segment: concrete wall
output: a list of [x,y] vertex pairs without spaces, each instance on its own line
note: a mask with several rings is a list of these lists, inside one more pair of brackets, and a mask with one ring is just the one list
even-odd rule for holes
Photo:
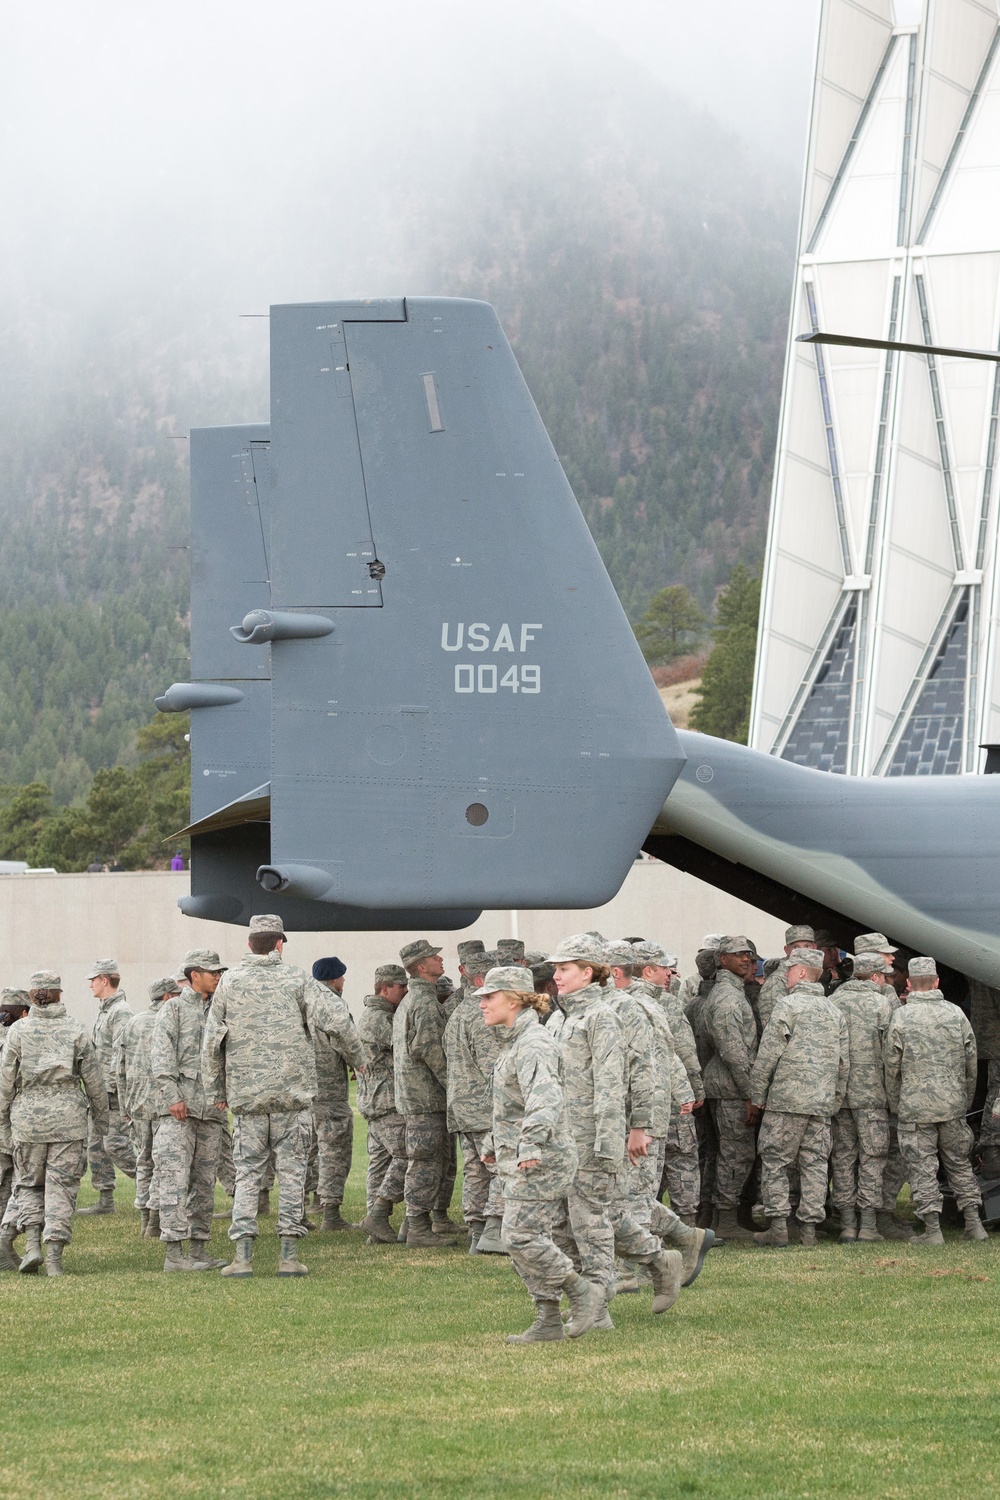
[[[177,898],[189,890],[187,873],[140,872],[114,874],[20,875],[0,877],[0,950],[4,955],[0,984],[23,987],[34,968],[56,968],[62,976],[68,1009],[85,1021],[91,1021],[97,1011],[84,976],[96,958],[117,958],[126,992],[136,1010],[147,1006],[146,986],[156,978],[174,972],[188,948],[215,947],[225,962],[235,963],[246,950],[246,929],[186,918],[176,907]],[[530,949],[549,950],[565,935],[595,927],[607,936],[640,935],[657,939],[679,954],[683,972],[689,972],[702,935],[711,931],[749,934],[765,955],[781,952],[783,923],[657,861],[636,862],[619,895],[605,907],[590,911],[532,911],[488,913],[464,933],[426,934],[443,947],[448,973],[457,977],[456,943],[466,936],[479,936],[490,946],[501,936],[520,936]],[[356,1013],[378,964],[396,959],[400,946],[423,933],[292,934],[285,955],[289,961],[308,968],[317,957],[336,953],[348,966],[347,997]]]

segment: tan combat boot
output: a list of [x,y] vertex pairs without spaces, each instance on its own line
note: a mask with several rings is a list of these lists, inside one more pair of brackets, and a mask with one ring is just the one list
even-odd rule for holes
[[26,1229],[26,1252],[19,1265],[19,1272],[26,1274],[36,1274],[44,1262],[41,1240],[42,1227],[37,1224]]
[[858,1237],[858,1230],[857,1215],[854,1208],[846,1208],[841,1210],[841,1229],[839,1239],[842,1243],[855,1242]]
[[253,1277],[253,1271],[252,1261],[254,1246],[254,1240],[252,1236],[242,1236],[237,1239],[234,1260],[230,1263],[223,1267],[220,1274],[225,1277],[240,1278]]
[[783,1217],[770,1218],[768,1230],[754,1233],[752,1238],[760,1247],[787,1247],[789,1243],[789,1236],[787,1219]]
[[142,1233],[142,1238],[153,1240],[159,1240],[161,1230],[159,1209],[150,1209],[148,1215],[147,1223]]
[[360,1227],[367,1232],[370,1242],[387,1244],[396,1243],[397,1235],[390,1222],[389,1216],[394,1205],[387,1200],[379,1198],[364,1218]]
[[165,1273],[180,1272],[191,1272],[194,1268],[190,1261],[183,1253],[183,1241],[168,1241],[163,1268]]
[[900,1241],[908,1241],[913,1239],[913,1231],[907,1226],[900,1223],[890,1211],[876,1210],[876,1217],[877,1228],[883,1240]]
[[878,1232],[875,1209],[860,1209],[860,1226],[857,1237],[859,1242],[883,1242],[883,1236]]
[[566,1333],[560,1314],[560,1305],[558,1300],[535,1298],[536,1318],[532,1325],[521,1334],[513,1334],[506,1337],[505,1343],[518,1345],[546,1341],[565,1341]]
[[444,1248],[453,1247],[457,1244],[457,1240],[432,1232],[430,1213],[408,1214],[406,1221],[406,1245],[410,1248]]
[[606,1309],[605,1289],[590,1282],[574,1271],[570,1273],[562,1285],[570,1303],[570,1317],[564,1328],[568,1337],[576,1338],[590,1330],[601,1318]]
[[19,1232],[17,1224],[12,1224],[3,1228],[0,1232],[0,1271],[6,1270],[15,1271],[19,1269],[20,1260],[13,1251],[14,1242]]
[[337,1204],[327,1204],[323,1206],[323,1213],[320,1228],[323,1232],[332,1231],[353,1230],[362,1226],[344,1219],[341,1212],[341,1204]]
[[911,1244],[925,1246],[943,1246],[945,1242],[940,1226],[939,1213],[928,1211],[920,1216],[925,1226],[922,1234],[914,1235],[911,1240]]
[[718,1221],[717,1240],[722,1243],[735,1242],[745,1242],[752,1243],[757,1237],[753,1232],[746,1229],[738,1222],[737,1211],[733,1209],[719,1211]]
[[658,1315],[668,1310],[676,1303],[681,1289],[683,1272],[683,1258],[681,1252],[676,1250],[664,1250],[647,1264],[652,1283],[653,1293],[652,1312]]
[[987,1233],[982,1223],[979,1207],[974,1205],[964,1209],[965,1228],[963,1235],[964,1239],[974,1241],[984,1241],[988,1239]]
[[46,1275],[52,1277],[65,1275],[62,1261],[64,1242],[50,1241],[47,1245],[46,1250],[45,1269]]
[[299,1277],[309,1275],[308,1268],[298,1260],[299,1237],[282,1237],[280,1243],[280,1255],[277,1273],[278,1277]]
[[116,1208],[113,1189],[100,1189],[98,1203],[76,1210],[79,1216],[91,1216],[112,1214],[116,1212]]
[[501,1236],[502,1218],[494,1216],[486,1218],[483,1232],[478,1242],[477,1249],[478,1254],[508,1255],[508,1251],[502,1242]]

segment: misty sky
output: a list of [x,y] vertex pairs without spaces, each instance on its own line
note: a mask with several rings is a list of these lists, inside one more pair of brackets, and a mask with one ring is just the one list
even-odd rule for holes
[[[402,184],[417,182],[430,210],[469,165],[477,128],[534,91],[559,101],[564,80],[584,77],[614,53],[715,113],[798,188],[819,0],[542,0],[509,0],[491,5],[462,0],[284,0],[174,0],[166,7],[119,0],[47,0],[8,11],[0,71],[0,161],[6,202],[0,226],[0,301],[6,313],[29,304],[70,320],[97,306],[151,298],[206,307],[224,285],[228,312],[262,310],[272,301],[401,285],[417,260],[393,211]],[[338,288],[327,286],[331,256],[338,269]]]

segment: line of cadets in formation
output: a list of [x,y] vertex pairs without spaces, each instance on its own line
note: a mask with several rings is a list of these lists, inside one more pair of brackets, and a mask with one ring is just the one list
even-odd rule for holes
[[[470,1254],[508,1254],[536,1304],[534,1323],[511,1342],[550,1341],[612,1327],[610,1300],[650,1282],[654,1314],[668,1310],[697,1276],[712,1243],[815,1244],[817,1227],[832,1222],[842,1241],[911,1238],[918,1244],[941,1244],[939,1164],[965,1214],[967,1239],[985,1239],[967,1121],[977,1076],[976,1039],[962,1011],[943,1000],[932,958],[911,959],[904,979],[893,966],[897,950],[879,932],[858,937],[851,960],[808,926],[787,929],[784,957],[763,966],[748,938],[711,935],[697,954],[697,974],[680,981],[674,956],[655,943],[578,934],[549,955],[528,953],[517,940],[460,943],[458,989],[445,977],[439,949],[420,939],[378,971],[356,1028],[342,998],[346,968],[337,958],[317,961],[311,976],[281,960],[285,937],[280,918],[253,918],[248,957],[227,973],[215,952],[194,949],[174,976],[150,986],[151,1010],[134,1015],[120,989],[116,962],[101,960],[88,978],[101,1009],[91,1037],[64,1011],[58,974],[39,970],[25,992],[4,991],[0,1001],[8,1027],[0,1067],[1,1268],[60,1274],[87,1146],[98,1203],[80,1213],[114,1213],[114,1165],[135,1178],[144,1234],[166,1243],[165,1271],[221,1269],[224,1275],[251,1276],[253,1247],[278,1162],[280,1275],[305,1275],[297,1250],[307,1229],[365,1229],[369,1242],[440,1248],[456,1244],[450,1213],[457,1139],[464,1158],[462,1205]],[[350,1070],[368,1129],[367,1213],[360,1227],[340,1215],[351,1154]],[[216,1176],[234,1197],[229,1264],[208,1256]],[[895,1208],[905,1180],[925,1229],[916,1237]],[[324,1215],[319,1227],[305,1216],[309,1187]],[[398,1231],[389,1217],[401,1201],[406,1211]],[[13,1242],[24,1231],[28,1246],[19,1258]]]

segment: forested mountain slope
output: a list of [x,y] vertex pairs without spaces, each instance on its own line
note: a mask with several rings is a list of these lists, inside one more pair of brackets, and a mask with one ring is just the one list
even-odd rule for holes
[[[433,292],[484,297],[495,303],[626,609],[634,621],[657,588],[684,582],[706,609],[736,560],[756,561],[762,550],[791,273],[795,182],[771,180],[731,134],[661,91],[638,71],[612,59],[554,93],[531,81],[479,130],[454,175],[413,182],[410,197],[397,190],[380,208],[387,234],[404,247],[395,260],[402,284],[368,286],[369,293]],[[97,768],[135,759],[134,731],[150,718],[152,695],[187,672],[187,427],[217,422],[266,419],[266,369],[212,312],[218,273],[209,265],[184,289],[167,288],[158,307],[123,304],[82,328],[60,328],[60,309],[6,299],[7,330],[0,352],[0,782],[45,781],[60,806],[82,799]],[[313,275],[301,295],[352,295],[333,256],[315,285],[323,247],[311,246]]]

